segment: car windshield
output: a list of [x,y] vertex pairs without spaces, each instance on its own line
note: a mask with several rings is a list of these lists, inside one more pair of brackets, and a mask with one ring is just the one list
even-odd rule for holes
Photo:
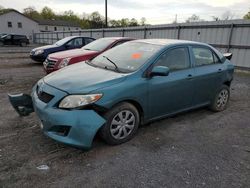
[[[122,44],[103,53],[98,56],[88,63],[91,64],[97,67],[106,68],[114,70],[117,70],[124,73],[128,73],[133,72],[139,69],[142,65],[146,63],[146,61],[159,51],[162,47],[161,45],[158,45],[141,42],[137,42],[133,41],[134,42],[129,42]],[[110,63],[111,60],[114,63]],[[115,63],[116,66],[112,65]]]
[[96,40],[88,44],[83,47],[82,48],[82,49],[94,51],[101,51],[108,47],[111,44],[115,41],[115,39],[107,38],[102,38],[97,40]]
[[71,37],[67,37],[65,38],[64,38],[56,42],[55,45],[60,46],[64,44],[73,38]]

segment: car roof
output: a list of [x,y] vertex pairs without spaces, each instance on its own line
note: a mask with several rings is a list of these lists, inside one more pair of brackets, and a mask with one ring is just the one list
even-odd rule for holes
[[185,40],[169,39],[139,39],[141,40],[137,40],[133,42],[141,42],[151,44],[163,46],[165,46],[177,44],[181,45],[182,44],[190,44],[203,45],[207,45],[207,44],[199,42],[190,41],[186,40]]
[[91,37],[79,36],[69,36],[64,38],[73,38],[71,39],[80,37],[83,38],[89,38],[94,39]]
[[[126,37],[103,37],[106,39],[121,40],[125,40],[123,39],[130,40],[136,40],[134,38]],[[100,39],[101,39],[101,38],[100,37]]]

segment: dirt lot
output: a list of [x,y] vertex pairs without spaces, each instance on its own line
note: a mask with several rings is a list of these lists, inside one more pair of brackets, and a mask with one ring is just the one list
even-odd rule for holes
[[[128,143],[113,147],[104,144],[99,138],[95,139],[93,148],[89,151],[84,151],[60,144],[44,136],[40,130],[38,118],[33,114],[28,117],[20,118],[11,107],[8,102],[7,93],[23,92],[29,93],[33,84],[44,75],[41,64],[32,62],[28,57],[29,48],[9,47],[0,49],[0,187],[214,187],[250,187],[250,74],[236,74],[231,89],[231,100],[227,110],[220,113],[214,113],[206,109],[201,109],[176,116],[141,127],[136,137]],[[39,165],[47,165],[49,170],[37,170]]]

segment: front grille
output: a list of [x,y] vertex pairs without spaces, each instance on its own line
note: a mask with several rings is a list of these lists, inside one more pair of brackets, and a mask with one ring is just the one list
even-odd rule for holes
[[54,60],[47,58],[44,63],[45,68],[49,69],[53,69],[55,65],[57,62],[57,60]]
[[39,87],[40,86],[37,86],[36,91],[38,98],[45,103],[47,103],[51,101],[54,97],[54,96],[49,94],[45,92],[40,90]]

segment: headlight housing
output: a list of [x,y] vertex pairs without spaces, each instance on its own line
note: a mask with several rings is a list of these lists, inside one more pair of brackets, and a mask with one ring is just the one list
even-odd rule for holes
[[91,104],[99,100],[103,95],[101,94],[89,94],[87,95],[70,95],[66,97],[60,102],[59,107],[59,108],[68,109],[72,109],[81,107],[85,106],[89,104]]
[[67,66],[71,58],[66,58],[62,60],[59,65],[59,68],[63,68],[63,67]]
[[37,50],[33,53],[36,55],[43,54],[44,52],[44,50],[40,49],[41,50]]

